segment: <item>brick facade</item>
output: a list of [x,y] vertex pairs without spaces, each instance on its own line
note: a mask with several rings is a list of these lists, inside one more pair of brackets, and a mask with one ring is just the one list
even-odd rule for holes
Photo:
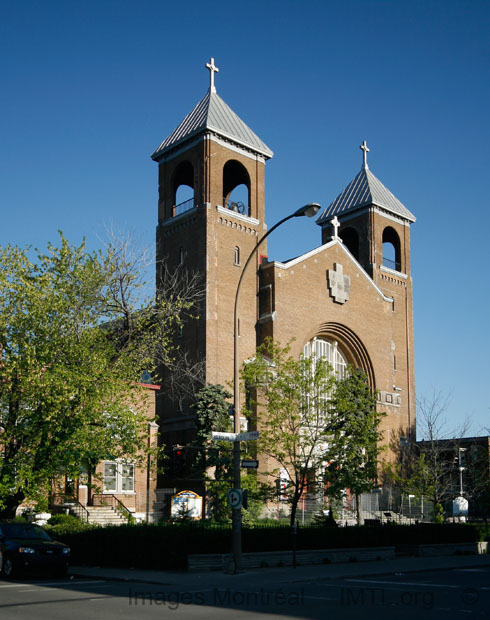
[[[379,391],[379,408],[387,414],[383,419],[384,443],[389,443],[391,433],[403,436],[414,432],[415,422],[412,298],[412,282],[410,271],[409,221],[384,211],[374,205],[368,205],[340,218],[339,239],[332,240],[332,228],[326,224],[318,234],[321,246],[289,262],[260,262],[260,255],[267,255],[267,248],[262,246],[245,276],[240,299],[240,361],[252,357],[257,345],[269,336],[284,344],[294,339],[292,353],[298,357],[309,340],[317,336],[335,341],[347,360],[367,373],[372,388]],[[266,230],[264,188],[266,157],[233,139],[227,140],[207,129],[159,153],[159,191],[157,241],[158,258],[165,258],[170,270],[183,262],[186,268],[202,272],[206,285],[205,302],[199,318],[185,326],[180,345],[193,356],[205,360],[206,383],[220,383],[232,390],[233,368],[233,312],[237,282],[246,259]],[[165,444],[186,444],[192,437],[193,419],[191,410],[166,400],[164,388],[156,406]],[[243,215],[227,207],[226,200],[237,181],[247,184],[249,191],[249,211]],[[329,287],[328,270],[350,277],[350,291],[347,300],[336,299]],[[397,242],[397,264],[394,269],[383,267],[383,233],[388,229]],[[178,187],[183,184],[194,188],[194,202],[190,209],[179,214],[175,201]],[[198,482],[182,482],[182,487],[200,490]],[[236,265],[237,247],[241,258]],[[341,241],[344,230],[347,243]]]

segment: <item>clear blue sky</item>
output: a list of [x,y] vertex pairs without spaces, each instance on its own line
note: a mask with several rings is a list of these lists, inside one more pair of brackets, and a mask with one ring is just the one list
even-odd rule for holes
[[[153,244],[157,214],[157,167],[148,156],[207,91],[209,77],[204,65],[212,55],[220,69],[216,79],[218,94],[276,152],[266,171],[267,218],[269,225],[307,201],[329,204],[361,168],[360,143],[368,140],[370,169],[418,218],[412,229],[412,274],[414,279],[416,380],[418,396],[430,396],[433,390],[452,395],[447,413],[450,428],[469,415],[475,434],[490,426],[489,367],[490,236],[489,183],[489,1],[313,1],[267,0],[188,2],[138,1],[0,1],[0,60],[2,85],[0,99],[0,244],[32,245],[42,248],[62,230],[73,244],[86,237],[91,248],[97,246],[105,224],[114,222]],[[294,222],[270,238],[269,258],[282,260],[320,245],[320,230],[312,221]]]

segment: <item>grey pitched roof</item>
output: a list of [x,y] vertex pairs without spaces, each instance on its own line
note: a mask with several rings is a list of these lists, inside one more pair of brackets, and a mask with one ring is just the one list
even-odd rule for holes
[[346,212],[350,212],[365,206],[374,205],[410,221],[413,222],[417,219],[383,184],[369,169],[367,166],[363,166],[361,170],[358,174],[333,202],[326,208],[316,220],[317,224],[321,225],[329,220],[336,215],[340,216]]
[[209,131],[217,134],[262,155],[266,158],[271,158],[273,153],[267,146],[231,109],[215,92],[210,89],[203,98],[178,126],[160,145],[151,156],[153,160],[158,160],[164,153],[172,148],[201,133]]

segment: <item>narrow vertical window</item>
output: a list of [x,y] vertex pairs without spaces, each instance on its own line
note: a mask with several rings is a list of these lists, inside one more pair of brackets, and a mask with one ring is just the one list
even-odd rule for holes
[[179,266],[183,266],[185,261],[185,251],[183,247],[180,247],[179,250]]
[[121,469],[121,490],[124,492],[134,492],[134,464],[122,464]]
[[238,246],[235,246],[234,251],[234,264],[238,266],[240,265],[240,250]]
[[103,484],[103,488],[105,492],[113,491],[117,491],[117,464],[114,462],[105,462],[104,465]]

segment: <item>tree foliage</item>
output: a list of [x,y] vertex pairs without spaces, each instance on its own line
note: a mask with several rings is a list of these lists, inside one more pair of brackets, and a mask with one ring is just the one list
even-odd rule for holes
[[195,452],[194,469],[206,478],[209,472],[209,468],[213,468],[213,479],[220,479],[227,473],[232,459],[231,452],[232,443],[212,441],[212,431],[219,431],[225,432],[233,430],[229,412],[229,403],[227,399],[231,398],[231,394],[222,386],[207,384],[197,393],[195,402],[193,406],[195,413],[196,435],[193,444]]
[[45,253],[10,246],[0,249],[0,512],[9,516],[24,499],[34,499],[46,495],[54,478],[62,473],[76,479],[83,465],[92,465],[109,454],[112,458],[143,457],[147,442],[144,432],[147,421],[142,404],[143,390],[138,385],[144,371],[154,372],[157,351],[170,351],[172,336],[189,304],[179,296],[143,299],[141,293],[146,289],[136,262],[122,246],[110,244],[104,252],[88,252],[84,244],[72,247],[60,232],[60,245],[49,244]]
[[379,429],[379,424],[383,414],[376,410],[376,396],[370,390],[365,373],[361,370],[349,368],[344,378],[336,380],[335,386],[328,404],[328,461],[325,478],[327,493],[337,497],[343,489],[349,489],[356,498],[358,524],[361,522],[360,507],[360,494],[373,490],[377,483],[377,468],[381,437]]
[[386,466],[385,475],[403,493],[410,493],[431,499],[434,505],[442,505],[459,494],[459,457],[461,445],[461,438],[468,434],[469,422],[464,420],[460,427],[452,429],[448,427],[445,415],[450,398],[436,391],[430,396],[417,399],[417,434],[420,439],[417,443],[414,437],[392,437],[392,447],[394,452],[400,455],[399,462]]
[[272,458],[278,465],[267,473],[277,479],[281,469],[288,473],[287,488],[282,491],[291,506],[290,522],[294,524],[298,504],[303,492],[314,492],[315,474],[322,470],[325,460],[325,453],[328,436],[327,429],[328,397],[334,387],[334,377],[327,361],[313,358],[295,360],[289,353],[289,347],[283,347],[269,340],[257,350],[255,358],[244,365],[243,378],[248,390],[257,393],[252,404],[257,407],[260,435],[257,450]]

